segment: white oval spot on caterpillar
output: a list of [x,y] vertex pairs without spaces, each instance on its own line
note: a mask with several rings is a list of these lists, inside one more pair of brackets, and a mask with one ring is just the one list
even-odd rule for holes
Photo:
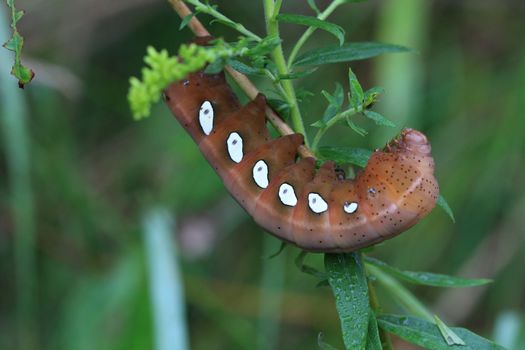
[[285,205],[293,207],[297,204],[297,198],[295,194],[294,188],[289,184],[288,183],[284,183],[280,185],[279,190],[279,197],[282,203]]
[[199,122],[204,134],[209,135],[213,129],[214,113],[213,107],[210,101],[204,101],[201,106],[199,112]]
[[328,205],[327,203],[319,194],[315,193],[309,193],[308,196],[308,203],[311,210],[315,213],[319,214],[326,211],[328,209]]
[[264,189],[268,187],[269,182],[268,177],[268,167],[265,161],[264,160],[260,160],[255,163],[255,164],[252,171],[253,175],[253,178],[256,184],[260,187]]
[[343,206],[343,209],[346,213],[351,214],[356,212],[358,208],[358,203],[354,202],[345,202]]
[[229,155],[232,160],[237,163],[240,163],[243,158],[243,140],[241,136],[236,132],[231,132],[227,140],[227,147]]

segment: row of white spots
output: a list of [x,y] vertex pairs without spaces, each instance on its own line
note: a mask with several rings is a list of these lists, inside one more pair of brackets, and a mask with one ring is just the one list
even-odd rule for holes
[[[243,140],[240,134],[236,132],[231,132],[226,142],[229,155],[232,160],[237,163],[241,162],[244,156],[243,151]],[[199,112],[199,122],[204,134],[209,135],[213,129],[214,115],[213,107],[210,101],[204,101],[201,106]],[[264,160],[258,160],[255,164],[252,170],[253,178],[256,184],[265,190],[269,185],[268,172],[268,166]],[[287,183],[283,183],[279,188],[279,198],[284,205],[294,207],[298,202],[293,186]],[[328,210],[328,203],[317,193],[308,193],[308,203],[310,208],[314,213],[319,214]],[[354,202],[346,202],[343,207],[344,211],[349,214],[355,213],[358,208],[358,203]]]

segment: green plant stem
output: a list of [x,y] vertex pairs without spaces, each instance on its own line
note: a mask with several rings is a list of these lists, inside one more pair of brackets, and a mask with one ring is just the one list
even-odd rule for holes
[[[290,112],[292,124],[295,131],[304,135],[305,143],[308,147],[308,142],[306,132],[298,105],[294,87],[291,81],[287,80],[284,80],[280,82],[286,94],[286,101],[290,107]],[[273,35],[280,38],[278,22],[276,19],[278,12],[275,10],[280,7],[281,1],[277,0],[277,7],[273,0],[264,0],[264,7],[267,31],[268,35]],[[272,56],[276,65],[277,69],[281,75],[285,75],[289,73],[284,56],[282,46],[280,43],[272,52]]]
[[227,24],[242,34],[246,36],[259,42],[259,41],[263,40],[259,36],[249,30],[241,24],[233,21],[219,12],[213,7],[209,5],[201,3],[199,0],[184,0],[191,4],[195,7],[196,12],[205,13]]
[[370,274],[376,277],[378,283],[388,290],[392,296],[398,300],[398,302],[410,312],[416,316],[422,317],[430,322],[435,323],[434,318],[432,313],[409,291],[398,281],[396,279],[385,273],[380,269],[370,264],[366,264],[366,268]]
[[319,143],[322,138],[328,129],[340,121],[344,118],[350,117],[358,113],[363,108],[359,107],[357,111],[355,108],[350,108],[346,110],[339,113],[332,118],[328,121],[326,123],[324,127],[320,128],[314,137],[311,148],[314,152],[317,151]]
[[[302,47],[309,38],[316,30],[318,28],[310,27],[305,31],[294,46],[289,56],[287,66],[289,71],[290,70],[297,55]],[[327,18],[331,14],[335,11],[335,9],[344,2],[340,0],[335,0],[323,11],[316,18],[323,20]]]

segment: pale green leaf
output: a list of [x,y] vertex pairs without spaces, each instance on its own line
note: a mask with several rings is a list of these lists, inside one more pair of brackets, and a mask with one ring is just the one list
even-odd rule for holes
[[374,258],[366,256],[364,261],[368,264],[374,265],[389,274],[403,281],[415,284],[428,286],[449,288],[452,287],[471,287],[480,286],[493,282],[488,279],[470,279],[462,278],[441,274],[426,272],[404,271],[390,265],[384,262]]
[[374,111],[368,110],[364,110],[363,114],[368,118],[374,121],[377,125],[382,126],[392,127],[396,127],[396,125],[391,121],[380,114]]
[[434,323],[418,318],[409,316],[389,315],[383,315],[378,317],[378,323],[381,328],[389,332],[394,334],[408,342],[418,345],[427,349],[440,350],[448,350],[452,349],[465,350],[505,350],[504,348],[466,329],[454,327],[450,328],[465,342],[465,346],[449,346],[443,338],[438,328]]
[[295,66],[318,65],[367,59],[388,53],[399,53],[413,51],[410,49],[402,46],[372,42],[354,42],[352,43],[348,43],[341,46],[333,46],[316,49],[307,52],[299,56],[293,63]]
[[324,20],[319,19],[315,17],[299,15],[297,14],[279,14],[277,17],[277,21],[294,24],[303,25],[320,29],[328,32],[336,37],[339,41],[339,45],[342,45],[344,42],[344,38],[345,32],[343,28],[337,25]]

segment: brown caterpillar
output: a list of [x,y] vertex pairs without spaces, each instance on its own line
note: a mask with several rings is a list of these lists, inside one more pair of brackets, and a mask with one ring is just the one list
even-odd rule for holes
[[327,252],[349,252],[390,238],[408,229],[429,213],[436,203],[439,189],[433,174],[434,166],[430,144],[421,132],[411,129],[406,129],[383,149],[374,152],[365,169],[353,180],[343,179],[337,175],[333,162],[327,161],[316,171],[314,158],[305,158],[297,161],[297,149],[303,142],[303,135],[295,134],[272,139],[269,135],[265,122],[266,99],[261,95],[246,105],[241,106],[225,80],[224,73],[210,75],[198,72],[189,75],[186,79],[171,84],[165,91],[165,99],[174,115],[195,141],[206,158],[218,174],[231,194],[258,224],[279,238],[292,243],[308,251]]

